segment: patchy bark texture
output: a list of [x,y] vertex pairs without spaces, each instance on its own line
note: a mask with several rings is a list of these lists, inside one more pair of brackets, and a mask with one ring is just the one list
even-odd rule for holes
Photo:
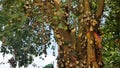
[[57,40],[59,47],[58,65],[59,68],[65,68],[63,67],[68,68],[82,67],[89,68],[87,67],[93,68],[100,68],[101,65],[102,67],[102,61],[101,56],[102,56],[100,52],[100,48],[98,46],[97,42],[93,33],[97,31],[95,30],[99,30],[95,27],[98,23],[94,18],[91,18],[94,16],[92,16],[88,19],[89,16],[88,15],[85,19],[84,17],[84,21],[79,23],[83,25],[80,26],[80,29],[78,39],[77,39],[74,37],[72,36],[75,36],[75,32],[74,34],[70,34],[73,33],[66,30],[60,29],[54,30],[56,38],[57,38]]
[[96,16],[95,16],[91,13],[89,4],[88,0],[84,0],[84,14],[80,17],[78,25],[78,36],[77,40],[75,36],[77,34],[75,32],[64,30],[59,29],[55,30],[54,29],[55,35],[55,36],[57,40],[59,47],[58,65],[58,68],[103,68],[102,57],[100,50],[99,44],[100,45],[101,45],[100,41],[96,38],[98,38],[100,33],[98,25],[99,25],[99,23],[98,18],[99,20],[101,16],[103,11],[104,1],[104,0],[98,2],[100,2],[99,5],[97,13],[96,11]]

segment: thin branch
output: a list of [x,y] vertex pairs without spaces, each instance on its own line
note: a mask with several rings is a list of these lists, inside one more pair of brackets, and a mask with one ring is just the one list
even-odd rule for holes
[[105,2],[104,4],[105,0],[99,0],[99,3],[98,8],[96,12],[96,18],[99,19],[100,19],[103,13]]
[[88,0],[84,0],[84,11],[86,12],[90,12],[90,8],[89,1]]

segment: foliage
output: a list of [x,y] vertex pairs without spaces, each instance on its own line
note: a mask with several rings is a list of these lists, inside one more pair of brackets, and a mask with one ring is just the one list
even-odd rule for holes
[[[29,17],[25,16],[24,9],[23,10],[24,4],[25,1],[21,0],[16,0],[18,1],[14,0],[14,1],[7,0],[5,1],[1,1],[1,3],[3,6],[3,10],[0,11],[0,37],[2,40],[1,52],[3,52],[4,53],[3,55],[5,55],[5,53],[10,53],[13,54],[14,54],[15,60],[15,61],[19,61],[19,66],[23,66],[22,65],[26,66],[32,62],[33,60],[32,56],[30,55],[40,55],[44,52],[46,55],[46,49],[51,43],[49,42],[51,38],[50,36],[51,32],[51,28],[44,23],[37,22],[35,19],[35,17]],[[47,46],[44,46],[45,45]]]
[[120,63],[120,60],[119,62],[120,58],[120,28],[119,30],[120,22],[120,14],[119,16],[120,12],[120,9],[119,4],[120,6],[120,1],[118,0],[107,0],[106,3],[106,11],[107,9],[105,16],[106,14],[105,19],[106,17],[105,21],[106,20],[104,24],[103,22],[102,28],[103,34],[104,32],[103,39],[103,46],[104,44],[103,51],[103,58],[105,65],[106,68],[112,68],[114,67],[119,68],[120,66],[119,67]]

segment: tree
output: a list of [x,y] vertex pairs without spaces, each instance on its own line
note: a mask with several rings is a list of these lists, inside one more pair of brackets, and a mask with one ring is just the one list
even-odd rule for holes
[[[50,33],[51,29],[53,29],[55,36],[55,38],[59,46],[59,55],[57,59],[58,61],[58,67],[61,68],[75,68],[79,67],[102,68],[103,66],[102,60],[102,56],[100,50],[102,48],[101,43],[101,39],[100,37],[101,33],[99,28],[101,15],[103,14],[104,4],[104,0],[98,0],[100,1],[92,0],[60,0],[62,1],[56,0],[17,0],[19,1],[13,0],[14,1],[6,0],[2,0],[1,2],[3,6],[3,10],[0,12],[2,16],[1,17],[2,21],[0,32],[1,30],[1,36],[0,34],[3,43],[2,46],[1,51],[4,53],[10,52],[14,54],[15,60],[19,61],[19,66],[23,65],[27,66],[27,64],[31,63],[32,59],[31,54],[34,55],[40,55],[43,53],[47,55],[46,49],[49,47],[50,43]],[[10,51],[6,50],[9,49]]]

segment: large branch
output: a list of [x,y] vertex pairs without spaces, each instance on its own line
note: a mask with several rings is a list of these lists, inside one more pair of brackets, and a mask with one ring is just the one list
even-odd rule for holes
[[84,12],[90,12],[90,8],[89,1],[88,0],[84,0]]
[[103,13],[105,2],[104,4],[105,0],[99,0],[99,3],[98,8],[96,12],[96,18],[99,19],[101,18],[101,16]]

